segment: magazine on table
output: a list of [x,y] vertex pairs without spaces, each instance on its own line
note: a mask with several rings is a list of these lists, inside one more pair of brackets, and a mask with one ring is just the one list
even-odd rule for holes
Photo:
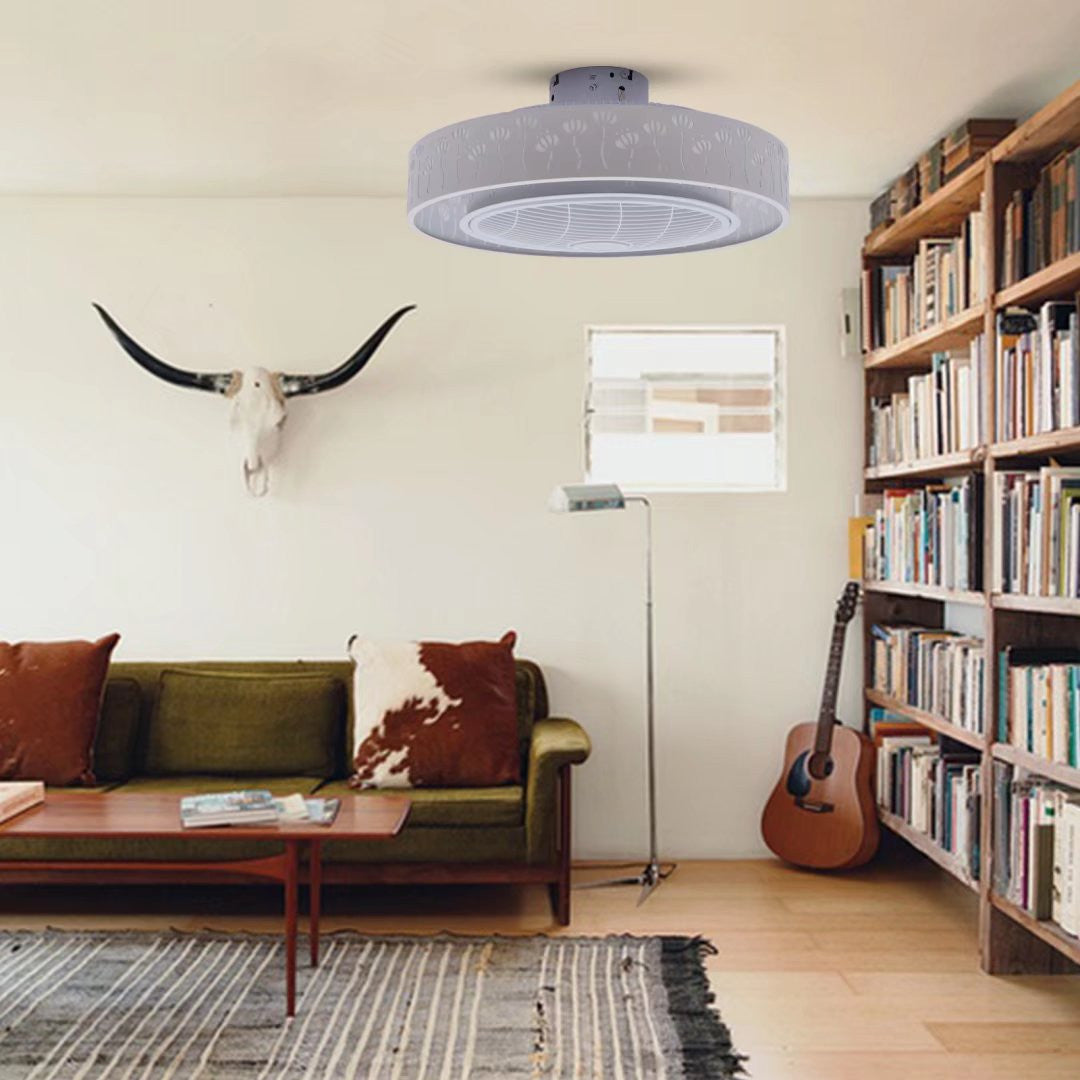
[[340,807],[340,799],[306,798],[299,793],[276,799],[269,790],[252,789],[183,797],[180,805],[182,825],[186,828],[229,826],[247,826],[309,822],[322,825],[331,825]]

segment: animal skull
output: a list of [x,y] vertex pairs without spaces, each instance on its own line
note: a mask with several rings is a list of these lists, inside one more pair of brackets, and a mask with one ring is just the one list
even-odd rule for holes
[[243,468],[245,484],[251,496],[264,496],[269,488],[269,466],[279,450],[282,427],[285,421],[287,398],[318,393],[343,385],[354,377],[365,365],[397,322],[416,305],[405,306],[391,315],[352,356],[336,368],[322,374],[306,375],[271,372],[261,366],[228,373],[198,373],[175,367],[157,358],[132,339],[99,304],[93,304],[99,315],[125,352],[143,368],[158,377],[175,385],[222,394],[232,400],[231,427],[243,450]]

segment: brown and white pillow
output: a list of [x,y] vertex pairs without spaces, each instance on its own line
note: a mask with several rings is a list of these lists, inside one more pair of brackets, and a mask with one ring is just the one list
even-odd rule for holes
[[434,642],[381,642],[353,637],[348,648],[354,663],[354,723],[350,755],[354,772],[349,784],[358,788],[470,787],[520,783],[520,769],[513,650],[517,635],[510,631],[497,642],[438,643]]

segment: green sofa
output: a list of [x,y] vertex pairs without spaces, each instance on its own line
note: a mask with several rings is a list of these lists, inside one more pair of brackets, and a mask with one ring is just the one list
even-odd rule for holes
[[[97,791],[200,793],[238,788],[268,788],[276,794],[358,795],[347,786],[346,746],[352,723],[351,663],[334,661],[115,663],[110,667],[95,750]],[[419,789],[407,793],[414,801],[404,831],[391,842],[327,842],[324,847],[324,880],[330,883],[454,882],[459,883],[531,882],[548,884],[556,917],[563,926],[569,922],[570,766],[585,760],[591,751],[587,735],[573,720],[548,717],[546,689],[541,671],[532,661],[515,662],[523,779],[521,785],[470,789]],[[33,874],[19,871],[19,862],[136,860],[155,863],[188,858],[225,861],[272,854],[278,846],[222,841],[208,835],[181,841],[0,839],[0,880],[33,880]]]

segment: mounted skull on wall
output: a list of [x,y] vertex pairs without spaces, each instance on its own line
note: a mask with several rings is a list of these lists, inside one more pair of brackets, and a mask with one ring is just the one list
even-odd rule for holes
[[157,358],[127,334],[102,306],[94,304],[96,310],[120,345],[136,363],[155,376],[175,385],[220,394],[232,400],[231,424],[243,447],[243,470],[246,489],[253,496],[265,495],[269,487],[269,466],[279,450],[281,432],[286,416],[286,401],[292,397],[319,393],[341,386],[353,378],[367,363],[397,322],[416,305],[403,307],[388,318],[354,354],[338,367],[321,374],[303,375],[269,371],[259,366],[242,371],[201,373],[175,367]]

